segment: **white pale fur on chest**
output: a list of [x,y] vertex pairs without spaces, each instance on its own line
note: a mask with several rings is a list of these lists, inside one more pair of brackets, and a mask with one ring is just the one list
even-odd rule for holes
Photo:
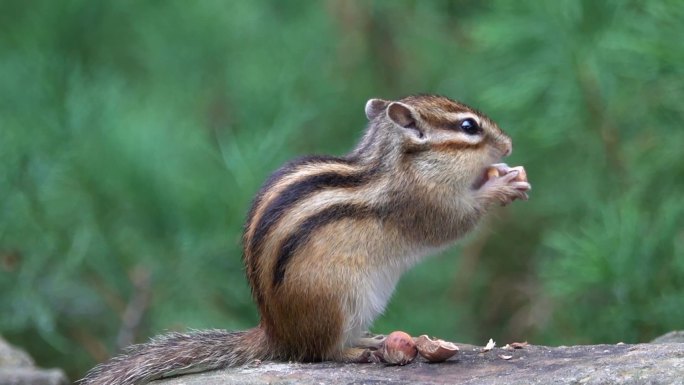
[[[453,243],[455,239],[445,241],[441,246],[421,244],[408,242],[401,236],[389,242],[392,247],[373,248],[365,269],[354,276],[351,285],[352,289],[347,295],[345,302],[347,318],[344,323],[344,337],[342,341],[346,346],[351,346],[357,338],[367,331],[377,317],[383,313],[390,299],[401,276],[409,269],[429,255],[433,255],[444,249]],[[473,215],[477,208],[477,204],[472,193],[455,193],[461,198],[450,203],[454,218]],[[379,251],[385,255],[372,254]]]
[[368,331],[374,320],[383,313],[390,299],[401,276],[425,256],[437,252],[436,248],[425,248],[419,251],[414,250],[407,256],[384,259],[391,262],[381,266],[373,266],[365,272],[347,299],[346,304],[348,308],[346,314],[350,315],[345,322],[345,335],[344,342],[346,346],[353,345],[354,341],[366,331]]

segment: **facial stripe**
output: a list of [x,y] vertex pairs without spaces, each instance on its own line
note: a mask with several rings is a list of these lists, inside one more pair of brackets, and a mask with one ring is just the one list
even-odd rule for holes
[[461,112],[457,113],[448,113],[445,115],[445,119],[452,122],[459,122],[466,119],[471,119],[475,120],[480,126],[482,123],[480,117],[476,114],[469,112]]
[[326,225],[345,219],[362,219],[373,215],[373,211],[370,207],[358,204],[345,203],[333,205],[305,219],[284,241],[279,251],[274,270],[273,281],[274,288],[284,281],[287,266],[295,252],[309,241],[312,235],[317,229],[321,229]]
[[471,149],[476,149],[480,148],[484,145],[484,141],[474,142],[476,143],[471,143],[460,140],[453,140],[449,141],[446,141],[435,143],[430,146],[434,151],[447,152],[462,150]]

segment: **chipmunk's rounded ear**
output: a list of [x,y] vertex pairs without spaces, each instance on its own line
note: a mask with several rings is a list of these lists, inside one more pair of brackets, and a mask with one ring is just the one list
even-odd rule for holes
[[409,133],[420,139],[424,138],[424,133],[418,125],[415,117],[415,113],[411,107],[401,102],[392,102],[387,109],[387,116],[396,124],[408,130]]
[[381,99],[369,99],[365,106],[365,113],[368,119],[368,120],[372,120],[386,109],[388,104],[391,102]]
[[413,113],[410,107],[405,104],[398,102],[394,102],[389,105],[387,110],[387,114],[390,119],[397,124],[402,127],[407,128],[413,128],[416,123]]

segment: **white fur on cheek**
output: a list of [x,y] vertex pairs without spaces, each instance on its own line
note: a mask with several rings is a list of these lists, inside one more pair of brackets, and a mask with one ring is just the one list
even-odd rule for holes
[[475,120],[478,124],[479,125],[481,125],[481,121],[480,117],[476,114],[469,112],[460,112],[456,113],[446,113],[445,115],[447,119],[454,121],[458,121],[467,119],[471,119]]
[[484,138],[481,134],[471,135],[463,132],[457,131],[438,130],[431,133],[431,140],[435,143],[443,142],[452,141],[456,140],[465,143],[472,144],[476,144],[482,141]]

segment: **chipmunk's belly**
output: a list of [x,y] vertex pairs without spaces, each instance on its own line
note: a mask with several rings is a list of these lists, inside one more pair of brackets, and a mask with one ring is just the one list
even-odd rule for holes
[[413,249],[411,254],[403,257],[394,257],[388,260],[392,262],[369,269],[365,273],[353,292],[347,300],[349,318],[345,321],[345,341],[347,346],[353,345],[354,340],[369,329],[375,319],[383,313],[402,274],[434,249],[417,251]]
[[352,346],[355,340],[366,331],[368,331],[372,323],[384,310],[394,290],[399,278],[399,274],[386,274],[378,272],[370,275],[365,284],[360,285],[347,301],[349,318],[345,321],[344,341],[345,346]]

